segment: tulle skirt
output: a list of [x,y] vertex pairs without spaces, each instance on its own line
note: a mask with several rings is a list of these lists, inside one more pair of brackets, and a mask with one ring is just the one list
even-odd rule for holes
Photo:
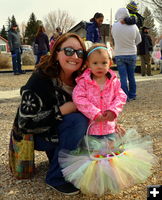
[[89,194],[95,194],[99,196],[103,195],[105,193],[117,193],[126,188],[138,183],[142,183],[151,175],[153,166],[157,160],[155,156],[152,152],[152,142],[150,137],[141,137],[134,129],[128,130],[124,137],[117,137],[117,138],[114,144],[114,147],[111,151],[108,147],[108,143],[107,139],[93,139],[92,137],[88,137],[88,150],[87,147],[87,140],[84,140],[80,146],[74,151],[69,152],[65,150],[60,151],[59,156],[59,163],[62,168],[62,172],[66,180],[74,184],[78,188],[80,189],[82,193]]

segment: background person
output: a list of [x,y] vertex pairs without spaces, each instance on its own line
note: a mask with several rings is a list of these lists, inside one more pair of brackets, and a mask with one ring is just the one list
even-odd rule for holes
[[57,26],[56,31],[60,37],[62,34],[62,32],[60,27],[58,27]]
[[86,36],[86,40],[90,41],[94,43],[101,43],[101,38],[102,40],[101,35],[100,27],[102,24],[104,19],[104,15],[101,13],[97,13],[99,12],[95,13],[94,17],[90,19],[90,22],[92,23],[87,23],[86,28],[87,31]]
[[49,40],[47,34],[46,35],[45,30],[43,26],[41,24],[41,27],[40,25],[36,34],[35,43],[36,44],[38,45],[37,58],[36,64],[38,64],[40,61],[41,56],[46,55],[47,55],[47,54],[49,51]]
[[17,32],[18,26],[17,24],[12,24],[11,28],[8,34],[8,42],[10,49],[12,57],[12,62],[14,75],[24,74],[26,72],[22,70],[21,57],[22,51],[20,37],[18,30]]
[[56,32],[55,31],[50,39],[50,45],[49,43],[50,49],[50,53],[52,53],[52,51],[54,44],[55,43],[59,36],[60,35]]
[[[141,42],[141,38],[138,27],[135,25],[130,25],[124,24],[121,22],[125,17],[129,17],[129,13],[127,9],[125,8],[121,8],[116,12],[115,19],[118,21],[112,25],[112,35],[114,40],[115,46],[114,52],[115,54],[115,59],[119,73],[120,76],[121,86],[125,93],[126,93],[128,102],[129,101],[137,99],[136,98],[136,85],[134,73],[136,65],[136,61],[137,49],[136,45],[140,43]],[[127,79],[128,81],[130,83],[127,83]]]
[[[52,53],[50,56],[45,56],[38,65],[26,84],[21,89],[21,102],[16,116],[11,134],[9,157],[9,162],[11,170],[14,175],[18,174],[18,178],[28,178],[33,175],[32,166],[32,161],[25,159],[28,156],[20,154],[23,157],[22,166],[15,167],[17,163],[17,156],[18,154],[16,146],[14,146],[24,141],[24,138],[28,139],[28,145],[26,148],[30,153],[32,146],[32,141],[34,138],[34,147],[36,150],[45,151],[48,157],[50,163],[46,179],[46,183],[57,191],[67,195],[73,195],[79,193],[79,190],[70,183],[65,181],[58,161],[58,154],[61,149],[65,149],[72,150],[76,149],[79,142],[83,138],[88,126],[88,120],[84,115],[77,111],[75,104],[72,101],[71,95],[74,87],[76,85],[75,80],[82,68],[84,64],[85,45],[81,38],[77,35],[73,33],[68,33],[61,35],[54,45]],[[23,145],[19,147],[22,152]]]
[[144,76],[147,74],[148,76],[152,76],[151,69],[151,56],[153,49],[152,41],[151,38],[148,33],[149,28],[145,27],[143,27],[142,30],[141,34],[142,40],[140,44],[138,46],[138,54],[140,55],[141,63],[141,75]]
[[143,27],[144,19],[144,17],[139,14],[138,11],[138,7],[137,3],[136,3],[133,1],[131,1],[131,2],[127,4],[126,8],[128,9],[130,16],[131,17],[126,17],[124,20],[126,24],[131,25],[136,24],[139,29]]
[[162,37],[161,35],[159,42],[161,51],[161,56],[162,54]]

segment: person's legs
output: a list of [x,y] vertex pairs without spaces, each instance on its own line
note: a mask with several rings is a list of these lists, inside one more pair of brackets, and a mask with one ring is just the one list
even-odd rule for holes
[[36,62],[35,64],[38,64],[40,60],[41,55],[39,51],[38,52]]
[[127,59],[127,70],[129,85],[129,90],[128,95],[129,99],[135,99],[136,97],[136,83],[134,73],[136,65],[136,55],[130,55]]
[[12,60],[13,70],[14,74],[18,74],[17,61],[17,57],[16,50],[13,54],[12,52]]
[[57,144],[55,143],[46,141],[42,136],[39,136],[39,134],[35,134],[37,135],[34,135],[34,149],[40,151],[45,151],[47,156],[49,160],[49,162],[51,162],[53,158]]
[[58,161],[58,157],[59,151],[63,149],[72,150],[76,149],[79,143],[84,136],[86,132],[88,125],[88,120],[85,116],[80,113],[70,113],[72,114],[65,115],[63,118],[63,119],[58,126],[59,143],[58,144],[52,161],[50,165],[49,169],[47,173],[46,179],[46,183],[51,186],[55,188],[57,187],[55,186],[60,186],[65,184],[67,183],[65,180],[61,171],[61,168]]
[[127,67],[125,61],[125,56],[116,56],[115,59],[119,73],[121,85],[122,90],[123,89],[127,96],[128,96],[128,92],[127,79],[127,69],[126,69]]
[[146,75],[146,68],[145,59],[145,55],[140,55],[141,63],[141,75],[144,76]]
[[151,73],[151,55],[149,53],[145,55],[145,62],[147,66],[147,71],[146,69],[147,72],[148,77],[149,76],[153,75]]
[[41,56],[46,55],[48,52],[45,50],[40,51],[39,49],[37,56],[37,59],[36,64],[38,64],[40,62]]
[[20,50],[18,49],[16,50],[17,60],[17,69],[19,73],[22,73],[21,66],[22,66],[21,63],[21,57]]

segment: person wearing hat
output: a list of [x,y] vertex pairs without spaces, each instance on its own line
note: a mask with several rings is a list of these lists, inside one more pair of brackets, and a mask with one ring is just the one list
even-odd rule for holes
[[131,17],[126,17],[124,20],[124,21],[127,25],[131,25],[135,24],[137,25],[139,29],[143,26],[144,19],[145,18],[141,16],[138,12],[138,10],[137,3],[136,3],[133,1],[132,1],[125,7],[128,9],[130,16]]
[[13,23],[10,30],[8,34],[8,42],[12,57],[12,62],[14,75],[24,74],[26,72],[21,69],[22,66],[21,63],[21,55],[22,51],[20,37],[18,30],[17,32],[18,26],[16,23]]
[[140,55],[141,61],[141,75],[144,76],[147,74],[148,76],[152,76],[151,71],[151,52],[153,51],[153,47],[151,38],[148,33],[149,29],[148,27],[142,27],[141,38],[142,36],[142,41],[138,46],[138,54]]

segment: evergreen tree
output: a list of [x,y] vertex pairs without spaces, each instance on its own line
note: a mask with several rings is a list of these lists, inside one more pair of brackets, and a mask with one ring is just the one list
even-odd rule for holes
[[15,24],[17,24],[16,20],[14,16],[15,15],[12,15],[11,22],[11,26]]
[[157,36],[157,29],[154,22],[154,18],[152,13],[151,12],[148,8],[147,6],[144,11],[143,16],[145,18],[144,22],[144,26],[148,27],[149,29],[150,27],[149,33],[153,40],[154,41]]
[[7,40],[8,39],[7,32],[4,25],[3,26],[3,27],[1,31],[0,35]]
[[11,27],[11,20],[8,16],[8,20],[7,31],[9,31]]
[[35,14],[33,12],[30,16],[29,20],[26,27],[25,33],[26,43],[32,45],[34,41],[35,37],[36,34],[39,26],[42,22],[40,20],[36,20]]

